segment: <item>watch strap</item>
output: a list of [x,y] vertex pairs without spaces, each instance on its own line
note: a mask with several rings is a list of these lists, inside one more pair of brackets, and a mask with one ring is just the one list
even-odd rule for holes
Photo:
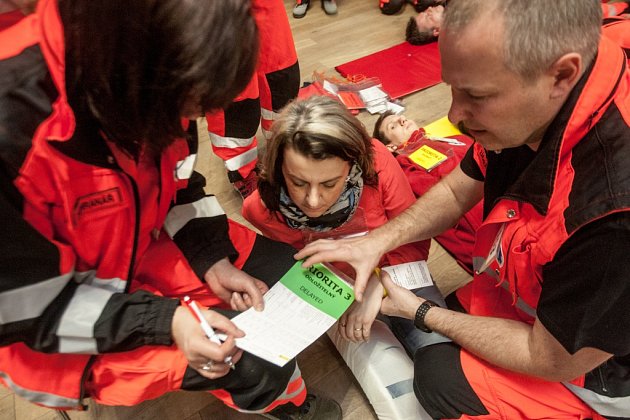
[[439,306],[438,304],[430,300],[425,300],[418,308],[415,315],[414,323],[415,327],[426,333],[430,333],[433,331],[426,326],[424,320],[429,310],[433,307]]

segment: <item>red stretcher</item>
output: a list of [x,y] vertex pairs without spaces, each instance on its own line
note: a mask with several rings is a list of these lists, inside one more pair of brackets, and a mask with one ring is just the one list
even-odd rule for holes
[[377,77],[381,80],[383,89],[392,98],[398,98],[437,84],[441,82],[441,67],[438,46],[437,42],[416,46],[404,42],[397,45],[340,65],[334,68],[344,77],[353,76]]

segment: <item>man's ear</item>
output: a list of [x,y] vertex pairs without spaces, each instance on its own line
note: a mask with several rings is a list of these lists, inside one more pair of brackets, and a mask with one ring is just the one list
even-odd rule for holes
[[438,27],[434,27],[432,33],[434,37],[438,37],[440,32],[440,28]]
[[553,85],[550,97],[553,99],[564,97],[570,92],[578,81],[582,73],[583,65],[583,61],[581,55],[576,52],[572,52],[563,55],[552,64],[548,71],[548,74],[553,77]]

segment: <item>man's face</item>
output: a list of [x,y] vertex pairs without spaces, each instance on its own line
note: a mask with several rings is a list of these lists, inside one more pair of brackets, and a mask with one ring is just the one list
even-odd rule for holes
[[403,115],[390,115],[383,119],[380,130],[383,134],[384,138],[388,139],[390,143],[386,147],[393,152],[399,148],[407,142],[411,136],[418,128],[417,124],[413,121],[408,119]]
[[443,18],[444,10],[444,6],[439,5],[437,6],[433,6],[428,8],[424,11],[418,14],[415,19],[418,29],[418,31],[424,33],[429,32],[433,32],[434,37],[438,35],[440,30]]
[[457,33],[443,32],[439,40],[442,64],[442,79],[451,86],[452,102],[449,112],[449,119],[456,124],[462,123],[474,139],[488,150],[496,150],[528,144],[536,149],[544,131],[557,112],[557,104],[549,97],[555,80],[553,76],[545,74],[532,81],[527,81],[504,65],[502,49],[503,43],[503,34],[502,23],[485,16]]

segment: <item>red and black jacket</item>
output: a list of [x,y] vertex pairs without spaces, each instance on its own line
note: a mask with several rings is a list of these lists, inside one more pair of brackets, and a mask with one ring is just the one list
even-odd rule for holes
[[[582,232],[607,218],[627,215],[630,208],[630,75],[625,56],[616,43],[603,36],[597,57],[547,130],[539,149],[498,197],[489,192],[503,182],[497,171],[501,161],[506,168],[518,149],[505,149],[499,154],[488,153],[478,144],[474,144],[474,159],[485,180],[485,219],[477,234],[474,257],[476,274],[472,283],[472,292],[469,310],[471,314],[508,318],[530,323],[537,317],[562,344],[568,341],[539,304],[546,285],[551,280],[545,277],[560,255],[563,245]],[[619,340],[603,350],[616,355],[595,371],[564,384],[574,393],[602,415],[623,418],[630,408],[630,382],[627,376],[628,332],[619,330]],[[566,267],[553,279],[576,296],[583,292],[572,286],[578,280],[564,274],[570,270]],[[614,273],[629,272],[626,260],[616,262]],[[577,304],[568,296],[563,296],[561,308]],[[584,301],[596,299],[596,292],[592,291]],[[622,283],[628,279],[622,274],[617,281]],[[606,380],[592,380],[594,375],[599,375]],[[594,311],[589,312],[595,317],[602,316]],[[579,348],[567,348],[572,354]],[[585,262],[573,261],[574,266]],[[595,343],[586,345],[601,348]],[[469,163],[470,154],[463,161]]]
[[[63,31],[55,0],[41,0],[36,13],[0,32],[0,210],[2,214],[0,268],[0,380],[34,402],[57,407],[75,407],[79,405],[82,379],[91,354],[125,351],[145,345],[171,345],[171,317],[179,301],[142,291],[127,293],[136,268],[150,236],[164,230],[173,238],[200,279],[210,266],[223,257],[236,258],[236,252],[228,236],[227,219],[214,197],[204,194],[205,178],[192,170],[197,148],[196,125],[190,122],[188,138],[175,141],[155,163],[153,182],[138,181],[141,177],[131,169],[137,163],[114,150],[89,118],[76,118],[66,98]],[[140,198],[149,196],[157,198],[141,206]]]

